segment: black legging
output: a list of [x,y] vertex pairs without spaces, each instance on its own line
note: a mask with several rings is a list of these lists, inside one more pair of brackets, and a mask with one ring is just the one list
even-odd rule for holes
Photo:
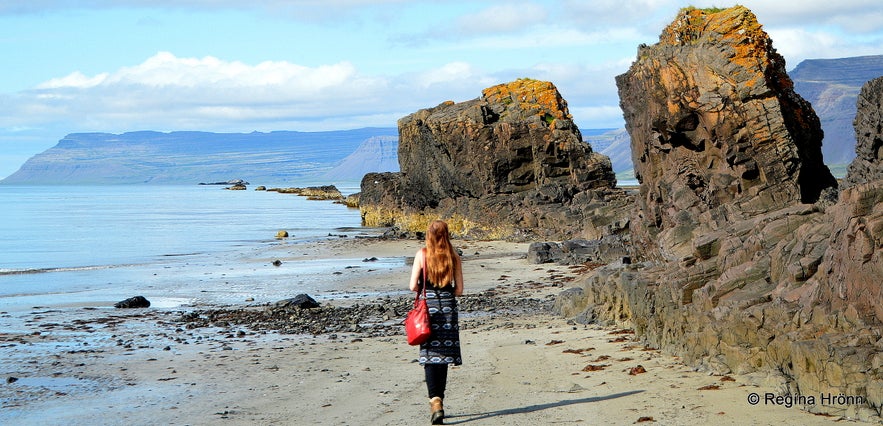
[[446,386],[448,368],[448,364],[424,364],[425,376],[429,398],[439,397],[443,399]]

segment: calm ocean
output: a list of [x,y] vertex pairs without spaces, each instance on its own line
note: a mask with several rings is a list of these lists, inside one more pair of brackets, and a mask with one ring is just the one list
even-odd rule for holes
[[[157,306],[172,306],[194,302],[194,292],[206,295],[205,299],[212,302],[242,302],[245,297],[277,297],[283,280],[285,289],[293,292],[298,283],[265,265],[271,261],[267,252],[275,248],[328,238],[330,234],[357,234],[361,232],[359,211],[328,201],[312,201],[296,195],[257,191],[227,191],[218,186],[0,186],[0,202],[3,212],[0,231],[0,311],[14,311],[39,306],[76,306],[111,303],[138,294],[145,294]],[[299,266],[304,273],[323,273],[334,265],[319,263]],[[358,183],[337,186],[345,194],[358,193]],[[287,230],[292,238],[278,241],[275,236],[278,230]]]

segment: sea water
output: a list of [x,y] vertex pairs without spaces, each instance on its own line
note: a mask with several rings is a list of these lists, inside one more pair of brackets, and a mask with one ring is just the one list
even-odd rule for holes
[[[135,295],[144,295],[156,306],[172,306],[196,302],[219,303],[278,297],[286,294],[310,291],[310,275],[329,273],[338,266],[331,261],[315,260],[300,263],[294,275],[291,268],[273,268],[269,250],[281,244],[292,245],[368,231],[360,227],[360,211],[329,201],[317,201],[290,194],[249,190],[229,191],[217,186],[0,186],[0,312],[30,309],[36,306],[104,306]],[[357,184],[337,185],[344,194],[358,192]],[[279,230],[286,230],[291,237],[283,240],[274,238]]]

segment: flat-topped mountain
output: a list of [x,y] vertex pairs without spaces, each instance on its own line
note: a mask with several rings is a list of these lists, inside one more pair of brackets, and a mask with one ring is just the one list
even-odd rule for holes
[[[352,130],[316,132],[277,131],[266,133],[153,132],[143,131],[119,134],[101,133],[83,133],[71,134],[60,140],[56,146],[31,158],[16,172],[0,182],[8,184],[189,184],[224,181],[235,178],[255,182],[283,183],[295,180],[320,179],[358,149],[363,142],[376,137],[397,138],[396,128],[365,128]],[[369,171],[377,171],[380,164],[370,163],[365,170],[352,171],[354,176],[360,176]],[[357,168],[360,163],[349,163],[348,167]]]
[[794,90],[812,104],[813,108],[820,119],[824,134],[822,149],[825,163],[830,165],[839,164],[847,164],[855,158],[856,136],[853,129],[853,121],[855,117],[857,97],[863,85],[870,80],[883,76],[883,55],[833,59],[813,59],[802,61],[789,73],[794,83]]

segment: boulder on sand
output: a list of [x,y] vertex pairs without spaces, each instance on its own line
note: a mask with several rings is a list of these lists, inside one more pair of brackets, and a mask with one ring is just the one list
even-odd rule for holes
[[313,298],[306,294],[300,294],[292,298],[281,300],[275,303],[273,307],[280,308],[284,308],[288,309],[292,308],[309,309],[316,308],[320,306]]
[[142,296],[135,296],[116,303],[114,306],[116,308],[146,308],[150,306],[150,302],[146,298]]

